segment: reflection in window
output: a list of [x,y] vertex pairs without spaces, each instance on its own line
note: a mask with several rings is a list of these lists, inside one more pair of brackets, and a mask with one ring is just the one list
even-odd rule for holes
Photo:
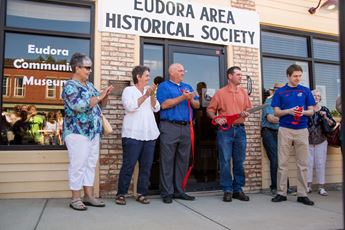
[[2,93],[3,96],[9,96],[9,78],[8,76],[4,76],[3,78]]
[[271,88],[274,84],[276,82],[285,83],[287,82],[286,69],[292,64],[297,64],[301,66],[303,70],[303,73],[302,80],[301,84],[307,87],[309,87],[309,73],[308,62],[301,62],[292,60],[288,60],[271,58],[265,58],[264,56],[262,64],[263,72],[263,85],[265,89]]
[[[55,98],[56,96],[56,86],[55,86],[52,84],[47,84],[46,93],[46,97],[49,98]],[[52,81],[53,81],[53,79],[49,79]]]
[[9,26],[23,28],[28,28],[44,30],[68,32],[79,33],[90,33],[90,8],[79,7],[64,5],[60,5],[56,4],[33,1],[28,1],[12,0],[7,2],[7,6],[6,25]]
[[[218,89],[220,84],[219,81],[219,60],[218,56],[202,55],[185,53],[181,53],[175,52],[173,58],[174,62],[183,63],[186,72],[184,81],[192,86],[196,91],[198,83],[204,83],[207,85],[207,89]],[[197,92],[200,94],[201,96],[201,92]]]
[[153,45],[145,44],[144,47],[144,58],[143,56],[144,62],[143,60],[144,65],[149,67],[150,69],[150,77],[151,75],[150,82],[151,85],[155,77],[159,76],[163,76],[163,46],[157,45]]
[[323,40],[317,39],[313,39],[313,46],[314,54],[315,58],[319,59],[335,61],[339,61],[339,43],[337,42]]
[[25,89],[23,83],[23,77],[16,77],[15,79],[15,83],[14,96],[20,97],[24,97],[25,91]]
[[316,87],[321,93],[322,101],[321,99],[321,104],[326,106],[327,107],[332,110],[335,109],[335,105],[336,97],[341,94],[340,93],[340,69],[339,65],[321,64],[317,63],[319,64],[315,64],[315,83]]
[[282,34],[267,32],[262,32],[262,48],[263,52],[278,54],[282,55],[286,55],[302,57],[308,57],[307,40],[305,37],[294,36],[290,35]]
[[8,97],[3,97],[2,104],[2,113],[0,131],[0,145],[63,145],[61,137],[62,132],[63,112],[63,101],[60,96],[64,82],[69,79],[71,75],[69,61],[73,53],[78,52],[84,53],[90,55],[90,39],[70,38],[5,32],[4,76],[8,76],[10,79],[2,78],[1,81],[7,81],[13,83],[1,86],[7,88],[5,92],[10,92]]

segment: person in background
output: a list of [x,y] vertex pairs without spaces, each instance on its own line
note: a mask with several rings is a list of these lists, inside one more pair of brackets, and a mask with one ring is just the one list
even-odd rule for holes
[[287,200],[287,189],[288,167],[288,162],[290,153],[295,153],[297,168],[297,201],[306,205],[314,205],[314,202],[309,199],[307,195],[307,175],[308,157],[309,145],[308,138],[309,134],[307,129],[308,125],[308,117],[312,116],[314,112],[312,107],[316,104],[309,88],[300,85],[302,77],[303,71],[301,66],[292,63],[286,70],[288,82],[286,85],[278,89],[273,96],[271,105],[274,109],[274,115],[279,117],[278,142],[278,162],[277,185],[277,195],[272,200],[272,202],[281,202]]
[[[159,84],[157,92],[157,100],[161,103],[160,120],[160,174],[161,196],[164,203],[172,203],[172,198],[188,200],[194,200],[195,197],[187,195],[184,191],[182,187],[183,180],[187,173],[191,149],[190,113],[192,108],[197,109],[199,106],[199,101],[196,93],[191,86],[183,82],[185,71],[183,65],[176,63],[169,66],[170,79]],[[189,109],[189,104],[193,107]]]
[[29,106],[28,107],[28,118],[27,118],[30,125],[30,131],[31,133],[34,137],[36,143],[39,144],[43,144],[43,136],[42,131],[44,124],[44,118],[40,115],[37,114],[37,110],[35,105],[31,105]]
[[58,143],[58,123],[56,119],[56,115],[54,111],[49,111],[51,112],[48,112],[47,120],[45,124],[44,131],[44,144],[49,145],[57,145]]
[[139,174],[137,188],[138,196],[135,200],[143,204],[149,204],[150,200],[147,198],[150,175],[154,154],[155,142],[159,135],[159,131],[153,113],[159,111],[160,107],[159,103],[154,95],[157,86],[154,83],[151,87],[147,87],[150,78],[149,74],[150,70],[147,66],[135,66],[132,71],[132,77],[134,85],[125,88],[122,94],[122,101],[125,111],[125,115],[123,121],[122,132],[123,163],[120,171],[118,185],[118,190],[115,201],[118,205],[126,205],[125,195],[127,194],[130,183],[136,162],[139,161]]
[[34,139],[30,132],[30,126],[27,120],[27,118],[28,114],[26,110],[21,110],[20,108],[20,111],[16,111],[16,119],[17,119],[11,128],[12,131],[14,135],[13,143],[17,145],[34,144]]
[[60,110],[59,110],[57,111],[56,112],[56,118],[58,125],[58,143],[59,145],[63,145],[62,135],[63,127],[63,116]]
[[[340,114],[342,117],[342,106],[341,99],[341,95],[339,95],[336,99],[336,109]],[[342,149],[342,143],[343,141],[342,136],[340,131],[339,139],[340,139],[341,147]],[[341,120],[340,126],[340,130],[343,129],[344,126],[342,121]]]
[[308,123],[309,139],[308,169],[307,176],[308,188],[307,192],[310,193],[312,192],[313,171],[315,166],[316,172],[316,176],[319,188],[318,189],[319,194],[323,196],[327,196],[328,194],[324,187],[325,181],[325,174],[327,154],[327,148],[328,146],[326,134],[322,130],[322,123],[324,118],[327,121],[328,125],[333,128],[336,124],[328,108],[320,105],[321,99],[321,93],[317,90],[311,90],[314,97],[316,104],[314,107],[314,112],[313,116],[309,117]]
[[[242,188],[245,184],[245,175],[244,164],[246,156],[246,143],[247,145],[246,132],[244,122],[249,115],[247,111],[252,105],[246,90],[241,87],[242,72],[238,66],[233,66],[227,70],[227,74],[228,84],[224,87],[218,90],[212,98],[207,110],[208,115],[212,119],[217,115],[221,115],[240,114],[240,118],[234,121],[230,129],[225,131],[219,128],[217,132],[217,144],[219,153],[220,173],[220,184],[224,193],[223,198],[223,202],[230,202],[234,199],[238,199],[242,201],[249,201],[250,198],[243,192]],[[220,126],[225,125],[227,122],[226,118],[222,117],[216,119],[215,122]],[[231,171],[231,159],[233,167]]]
[[[72,192],[72,199],[69,206],[74,210],[83,211],[87,210],[86,205],[98,207],[105,207],[105,202],[95,198],[94,191],[94,182],[96,165],[99,155],[99,150],[100,136],[102,132],[101,109],[99,105],[105,106],[108,100],[108,95],[113,89],[112,85],[107,87],[99,93],[88,79],[91,72],[92,62],[88,56],[80,53],[74,53],[71,58],[70,63],[72,70],[71,80],[68,80],[63,87],[62,98],[64,102],[65,115],[63,125],[63,138],[66,144],[68,150],[69,162],[68,177],[69,175],[69,186]],[[85,190],[83,201],[81,198],[81,189]]]
[[261,126],[262,124],[261,134],[264,147],[266,151],[267,156],[270,162],[270,171],[271,183],[270,187],[272,195],[276,195],[277,189],[277,181],[278,159],[278,139],[279,117],[275,116],[274,113],[273,107],[271,106],[272,98],[274,94],[275,90],[277,90],[285,85],[281,83],[274,83],[274,87],[269,89],[270,95],[266,98],[265,102],[268,106],[263,109]]

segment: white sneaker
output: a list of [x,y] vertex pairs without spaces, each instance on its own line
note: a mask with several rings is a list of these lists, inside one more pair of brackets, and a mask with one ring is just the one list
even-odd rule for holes
[[323,196],[328,196],[328,194],[327,192],[324,188],[320,188],[319,190],[319,194]]
[[311,187],[307,187],[307,193],[312,193],[312,188]]

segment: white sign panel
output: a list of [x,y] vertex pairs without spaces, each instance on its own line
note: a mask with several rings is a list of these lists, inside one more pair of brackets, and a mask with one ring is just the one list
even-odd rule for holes
[[259,48],[260,42],[260,37],[259,18],[257,13],[253,11],[222,7],[223,6],[206,5],[184,0],[127,0],[123,1],[113,0],[101,0],[99,3],[99,23],[98,27],[100,31],[123,33],[152,37],[187,40],[210,43],[228,45],[233,45]]

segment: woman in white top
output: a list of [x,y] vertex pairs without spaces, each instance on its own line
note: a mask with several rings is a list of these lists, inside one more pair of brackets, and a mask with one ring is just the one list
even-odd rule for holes
[[57,144],[58,128],[58,122],[56,121],[56,117],[55,112],[51,111],[48,114],[46,123],[44,129],[44,143],[48,145],[55,145]]
[[159,131],[155,121],[154,112],[158,112],[161,106],[154,95],[157,86],[154,83],[151,87],[147,87],[150,77],[149,75],[150,69],[144,66],[136,66],[132,71],[132,75],[134,86],[130,86],[125,88],[122,94],[122,102],[125,110],[125,114],[123,122],[122,132],[123,164],[119,174],[118,189],[116,197],[116,203],[122,205],[126,204],[125,196],[127,193],[136,162],[139,161],[139,175],[137,187],[138,196],[136,200],[143,204],[151,203],[146,197],[148,190],[149,181],[151,168],[154,155],[155,142],[159,135]]

